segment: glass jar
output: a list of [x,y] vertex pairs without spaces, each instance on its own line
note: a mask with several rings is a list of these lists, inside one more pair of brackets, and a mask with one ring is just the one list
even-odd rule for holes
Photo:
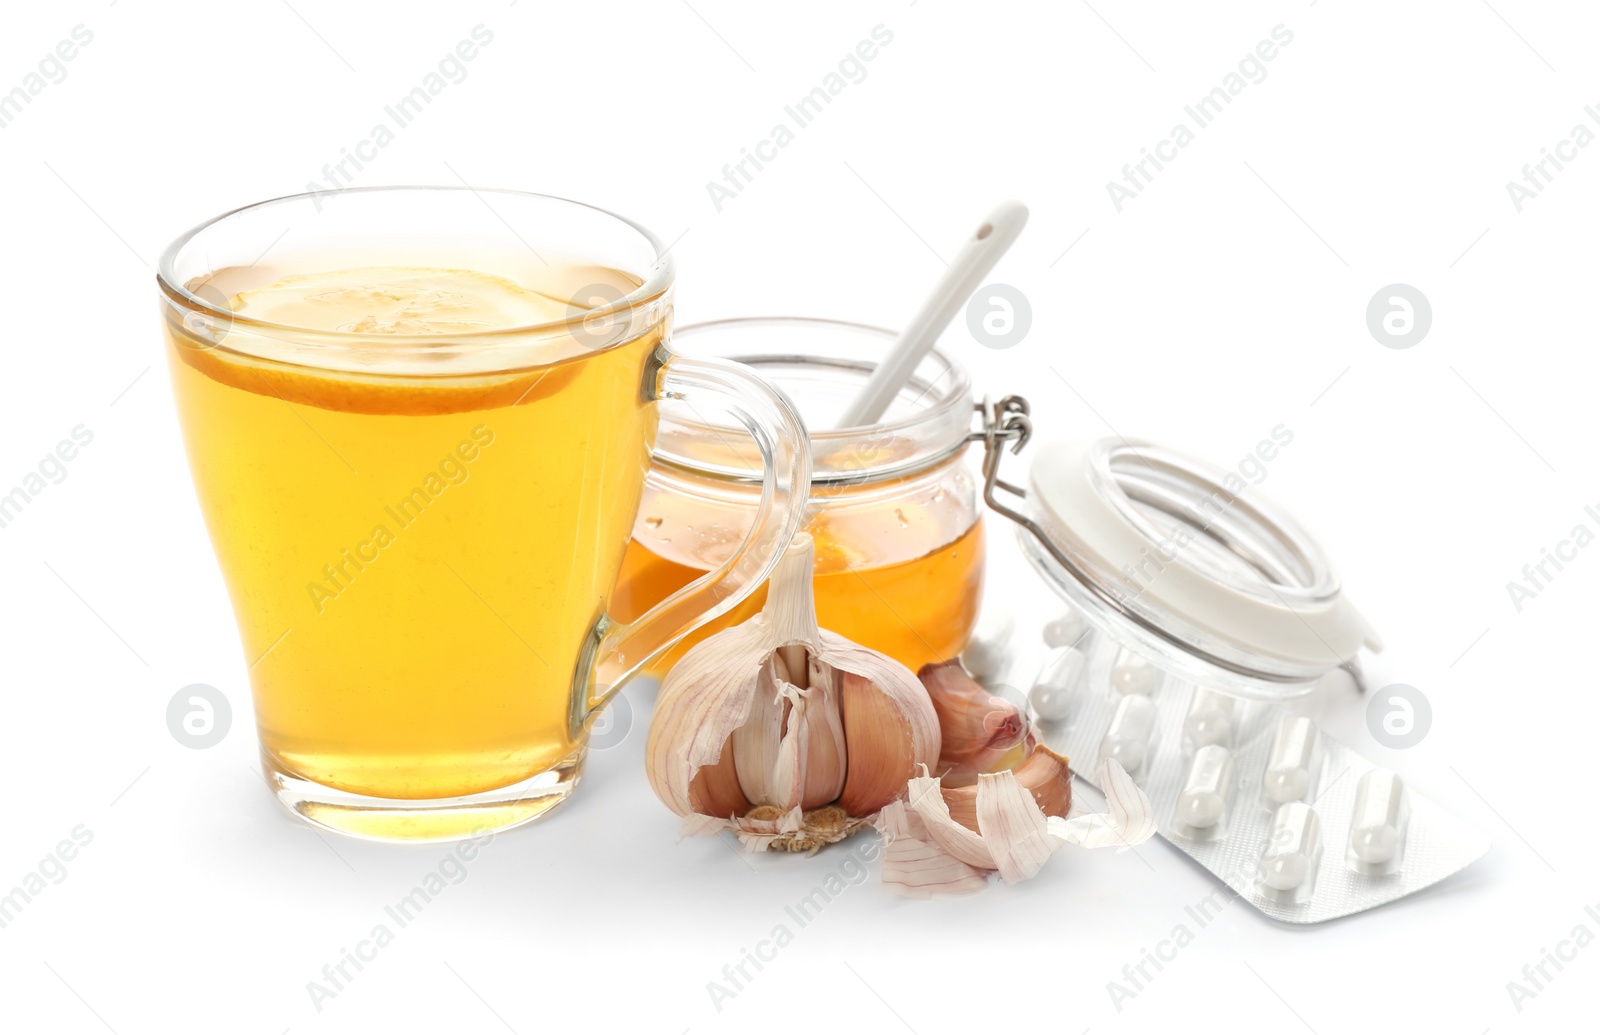
[[[896,336],[888,330],[838,321],[796,318],[757,318],[720,321],[675,330],[674,346],[690,355],[714,356],[744,363],[788,395],[805,419],[813,445],[813,474],[806,528],[815,542],[815,599],[820,626],[893,657],[913,669],[959,655],[976,620],[983,580],[984,540],[975,473],[964,460],[974,412],[970,377],[963,368],[937,349],[924,358],[880,422],[870,427],[835,428],[847,404],[859,393]],[[706,420],[688,401],[662,403],[659,433],[638,517],[612,602],[612,613],[626,622],[704,573],[722,566],[764,507],[759,451],[749,429]],[[764,604],[764,589],[686,639],[646,669],[659,677],[696,641],[755,615]]]

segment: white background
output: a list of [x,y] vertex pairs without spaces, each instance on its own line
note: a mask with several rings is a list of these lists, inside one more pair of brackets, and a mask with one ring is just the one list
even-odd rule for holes
[[[0,1025],[9,1031],[217,1032],[914,1030],[1184,1031],[1197,1024],[1255,1030],[1561,1031],[1594,1026],[1600,947],[1589,947],[1518,1013],[1505,986],[1573,930],[1600,896],[1594,861],[1594,632],[1600,549],[1586,550],[1518,613],[1505,586],[1600,504],[1594,463],[1594,239],[1600,146],[1584,150],[1519,212],[1505,189],[1600,103],[1592,10],[1558,3],[1055,3],[654,4],[151,2],[9,5],[0,37],[0,92],[14,87],[80,23],[94,39],[0,134],[1,276],[10,316],[0,428],[0,489],[10,490],[78,423],[95,439],[0,537],[3,604],[0,890],[22,880],[79,823],[94,839],[0,934]],[[1375,683],[1409,682],[1431,698],[1435,726],[1422,744],[1396,756],[1373,743],[1353,693],[1324,702],[1328,727],[1494,835],[1492,854],[1462,875],[1400,904],[1309,930],[1282,928],[1235,904],[1119,1013],[1105,988],[1214,887],[1209,877],[1160,841],[1129,854],[1062,852],[1033,883],[933,905],[894,899],[870,879],[836,901],[719,1013],[706,990],[841,858],[743,860],[717,839],[682,842],[640,772],[646,688],[634,687],[637,726],[621,746],[595,755],[576,800],[542,823],[499,839],[320,1014],[306,989],[444,856],[445,848],[384,848],[317,833],[282,816],[257,777],[245,666],[184,463],[157,337],[153,261],[188,226],[235,205],[306,189],[480,23],[494,42],[355,182],[495,185],[576,197],[634,217],[678,244],[680,321],[789,312],[898,325],[987,207],[1008,195],[1031,205],[1032,223],[995,275],[1032,300],[1032,333],[1010,352],[980,349],[959,323],[944,339],[989,391],[1027,393],[1046,433],[1149,436],[1231,466],[1277,423],[1295,432],[1263,486],[1318,535],[1390,649],[1370,664]],[[1294,42],[1120,214],[1105,189],[1281,23]],[[705,189],[881,23],[894,41],[720,213]],[[239,720],[221,746],[198,752],[174,742],[163,716],[174,690],[198,681],[224,690]],[[1409,351],[1381,347],[1364,323],[1368,299],[1395,281],[1417,286],[1434,307],[1431,332]],[[996,592],[1009,592],[1010,535],[995,534]]]

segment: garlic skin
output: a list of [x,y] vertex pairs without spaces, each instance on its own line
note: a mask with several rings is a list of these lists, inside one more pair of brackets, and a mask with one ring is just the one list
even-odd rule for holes
[[937,713],[918,677],[894,660],[817,627],[812,591],[813,547],[810,535],[799,533],[773,573],[764,610],[746,622],[713,635],[691,649],[663,679],[646,745],[647,774],[654,793],[683,821],[687,833],[734,829],[747,849],[813,850],[854,833],[901,795],[918,771],[939,761],[941,738]]
[[1032,747],[1032,729],[1025,715],[1010,701],[992,694],[966,673],[960,662],[954,660],[923,666],[918,676],[932,702],[941,730],[941,755],[934,772],[948,787],[975,784],[980,774],[1020,764]]
[[882,874],[884,884],[906,896],[926,898],[968,894],[984,889],[989,873],[997,873],[1007,885],[1034,877],[1061,846],[1130,848],[1154,836],[1154,814],[1147,797],[1115,760],[1103,761],[1098,775],[1108,803],[1108,812],[1068,815],[1071,776],[1064,758],[1041,747],[1019,769],[981,774],[974,788],[946,788],[934,777],[922,775],[909,782],[907,800],[894,802],[881,812],[876,824],[886,841]]

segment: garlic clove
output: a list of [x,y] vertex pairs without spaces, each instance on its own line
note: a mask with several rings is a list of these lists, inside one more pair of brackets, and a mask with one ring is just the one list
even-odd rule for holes
[[[1067,758],[1039,744],[1022,764],[1013,771],[1018,782],[1032,797],[1046,817],[1066,817],[1070,809],[1072,777]],[[951,817],[972,831],[979,831],[978,801],[985,777],[980,776],[976,785],[957,787],[946,786],[942,790]]]
[[[905,709],[868,679],[853,673],[842,673],[840,699],[846,756],[850,760],[838,804],[852,815],[865,816],[875,813],[899,797],[915,773],[919,750],[914,722]],[[938,749],[926,747],[930,738],[925,731],[922,759],[934,755]]]
[[789,734],[797,739],[795,756],[802,766],[798,775],[800,804],[806,810],[821,808],[839,798],[847,777],[847,745],[833,672],[819,677],[818,684],[798,693],[789,721]]
[[730,737],[717,762],[703,767],[695,774],[689,785],[689,797],[695,813],[726,819],[746,815],[752,804],[743,792],[740,784]]
[[719,764],[733,732],[746,724],[753,704],[753,677],[746,659],[762,649],[766,631],[757,625],[745,623],[719,633],[696,645],[701,674],[692,679],[664,680],[658,695],[646,744],[646,772],[654,792],[671,811],[682,817],[698,812],[689,787],[702,768]]
[[888,656],[860,646],[824,629],[820,634],[823,658],[843,677],[852,676],[862,680],[890,701],[910,730],[909,758],[901,760],[908,777],[915,774],[918,766],[933,766],[941,753],[942,734],[936,710],[925,687],[912,671]]
[[800,769],[794,756],[799,740],[788,729],[792,708],[792,685],[778,678],[773,661],[769,658],[758,669],[747,721],[733,732],[731,740],[736,771],[743,794],[753,804],[781,805],[786,809],[798,804],[799,789],[796,783]]
[[987,870],[966,864],[945,852],[932,842],[925,825],[918,814],[908,810],[901,801],[892,801],[880,813],[879,828],[884,839],[883,860],[883,879],[885,884],[908,897],[931,898],[967,894],[982,890],[987,884]]
[[1037,745],[1027,761],[1015,770],[1018,780],[1029,792],[1047,817],[1066,817],[1072,808],[1072,775],[1067,758],[1042,745]]
[[918,676],[927,691],[938,719],[942,738],[938,771],[948,785],[973,784],[979,773],[990,771],[1000,766],[1008,754],[1024,744],[1030,733],[1028,723],[1018,707],[1005,699],[991,694],[968,675],[957,660],[923,666]]

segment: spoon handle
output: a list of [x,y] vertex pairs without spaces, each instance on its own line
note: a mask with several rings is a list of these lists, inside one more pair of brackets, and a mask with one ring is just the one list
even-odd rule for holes
[[1006,201],[997,206],[971,235],[911,320],[906,324],[890,350],[839,422],[841,428],[862,427],[878,422],[941,333],[1020,234],[1028,218],[1028,209],[1020,202]]

